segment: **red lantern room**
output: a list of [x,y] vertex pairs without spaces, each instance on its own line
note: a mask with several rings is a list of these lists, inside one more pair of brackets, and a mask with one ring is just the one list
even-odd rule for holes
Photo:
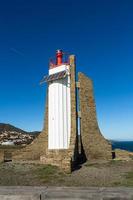
[[50,59],[50,64],[49,65],[50,69],[57,67],[61,65],[65,65],[63,64],[68,65],[69,63],[68,54],[64,52],[61,50],[57,50],[56,53],[56,59]]
[[63,54],[62,50],[57,50],[56,53],[56,65],[61,65],[63,60],[62,61],[63,57]]

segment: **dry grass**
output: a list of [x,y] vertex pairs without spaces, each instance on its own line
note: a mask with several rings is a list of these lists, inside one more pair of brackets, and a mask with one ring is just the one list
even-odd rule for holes
[[113,161],[115,160],[107,162],[103,161],[99,161],[88,162],[81,166],[81,168],[75,171],[71,174],[65,174],[60,170],[57,167],[49,165],[43,165],[35,163],[16,163],[10,162],[4,163],[0,163],[0,185],[6,185],[4,186],[15,185],[22,185],[29,186],[27,185],[36,186],[50,185],[57,186],[99,186],[97,187],[104,186],[127,186],[133,187],[133,161]]

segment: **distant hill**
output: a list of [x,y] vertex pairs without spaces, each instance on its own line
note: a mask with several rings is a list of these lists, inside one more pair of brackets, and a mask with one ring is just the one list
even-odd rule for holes
[[3,123],[0,123],[0,133],[4,132],[5,131],[14,131],[24,133],[24,134],[28,132],[24,131],[23,130],[16,127],[12,125]]
[[23,134],[27,134],[36,135],[40,134],[40,131],[38,131],[28,132],[14,126],[10,124],[2,123],[0,123],[0,134],[5,131],[13,131],[18,132]]
[[27,132],[21,129],[9,124],[1,123],[0,124],[0,145],[9,145],[7,144],[22,145],[22,144],[25,145],[31,143],[40,133],[39,131]]

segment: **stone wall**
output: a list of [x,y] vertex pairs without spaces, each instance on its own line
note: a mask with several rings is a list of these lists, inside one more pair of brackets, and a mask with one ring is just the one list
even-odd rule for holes
[[92,81],[82,73],[78,73],[79,85],[80,85],[79,90],[79,99],[81,118],[81,137],[82,147],[85,154],[87,160],[92,159],[111,159],[112,157],[111,150],[111,145],[103,136],[100,131],[97,120],[96,113],[96,108],[93,93],[93,88]]

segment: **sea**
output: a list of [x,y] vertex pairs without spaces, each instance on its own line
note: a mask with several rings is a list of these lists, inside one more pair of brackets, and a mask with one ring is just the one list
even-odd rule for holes
[[119,149],[126,150],[132,152],[133,152],[133,141],[113,141],[115,140],[111,141],[113,150],[115,149]]

